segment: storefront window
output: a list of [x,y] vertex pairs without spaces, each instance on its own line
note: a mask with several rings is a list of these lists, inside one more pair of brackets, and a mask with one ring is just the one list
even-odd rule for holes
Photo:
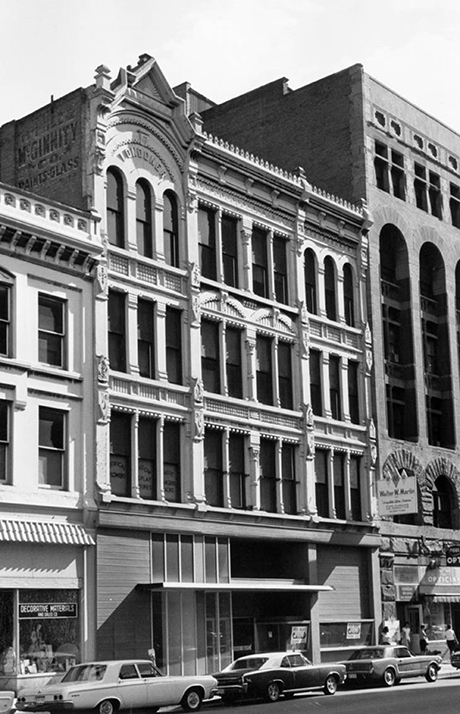
[[321,623],[320,628],[320,644],[322,648],[339,647],[341,648],[348,647],[370,645],[373,631],[373,621],[358,621],[327,623]]
[[1,655],[0,664],[0,673],[7,675],[16,673],[16,659],[13,640],[14,626],[14,592],[10,590],[2,590],[0,593],[0,651]]
[[19,674],[34,674],[42,672],[67,670],[71,666],[80,661],[79,632],[79,614],[78,591],[74,590],[20,590],[18,594],[19,642]]

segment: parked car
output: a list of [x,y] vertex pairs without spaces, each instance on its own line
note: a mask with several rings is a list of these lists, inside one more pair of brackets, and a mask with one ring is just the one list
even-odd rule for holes
[[414,655],[404,646],[380,645],[382,646],[369,646],[356,649],[344,663],[347,671],[347,684],[355,682],[362,682],[379,681],[389,688],[397,683],[403,678],[418,676],[424,676],[428,682],[435,682],[443,659],[438,655]]
[[282,694],[286,698],[292,697],[295,693],[320,688],[328,695],[333,695],[340,684],[344,682],[346,671],[345,665],[332,663],[313,665],[301,652],[272,652],[266,653],[247,655],[236,660],[220,672],[213,675],[217,681],[217,687],[214,693],[220,696],[224,703],[231,703],[239,699],[253,699],[262,698],[270,702],[276,702]]
[[9,713],[13,707],[15,696],[15,691],[3,690],[0,693],[0,714],[9,714]]
[[66,673],[59,683],[51,682],[44,686],[21,691],[16,704],[18,710],[27,712],[56,711],[67,709],[92,710],[99,714],[113,714],[118,710],[141,708],[148,708],[150,714],[163,706],[180,704],[185,711],[198,711],[204,698],[210,698],[217,683],[211,675],[195,676],[164,676],[151,660],[119,660],[86,663],[73,666]]
[[460,650],[455,650],[457,651],[452,652],[450,658],[451,665],[455,668],[460,669]]

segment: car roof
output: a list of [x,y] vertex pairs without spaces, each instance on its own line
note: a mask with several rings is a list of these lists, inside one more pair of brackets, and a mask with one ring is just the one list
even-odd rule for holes
[[88,666],[108,666],[112,665],[133,664],[146,663],[153,664],[153,661],[149,659],[125,659],[123,660],[97,660],[84,662],[74,665],[75,667]]

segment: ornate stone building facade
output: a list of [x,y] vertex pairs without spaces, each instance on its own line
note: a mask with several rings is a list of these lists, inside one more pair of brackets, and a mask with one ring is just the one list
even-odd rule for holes
[[94,86],[77,91],[0,130],[0,177],[99,214],[104,248],[95,281],[95,494],[98,504],[97,541],[97,656],[106,657],[145,655],[153,646],[160,666],[170,673],[214,672],[240,653],[294,646],[300,633],[300,645],[315,661],[340,658],[356,643],[374,641],[381,610],[375,492],[376,432],[371,412],[372,333],[366,305],[370,217],[362,202],[350,203],[311,186],[303,169],[286,170],[204,131],[200,114],[210,103],[184,86],[173,91],[153,58],[142,54],[136,67],[123,68],[113,81],[107,68],[98,67]]

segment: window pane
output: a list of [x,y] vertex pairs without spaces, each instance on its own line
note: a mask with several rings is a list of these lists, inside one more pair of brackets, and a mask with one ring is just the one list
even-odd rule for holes
[[201,357],[203,385],[205,390],[217,393],[220,392],[220,374],[219,351],[219,327],[217,323],[206,320],[202,320],[201,326],[202,346],[202,359]]
[[177,267],[179,266],[179,246],[178,223],[178,211],[176,197],[168,190],[163,196],[164,205],[163,218],[164,243],[165,259],[167,264]]
[[127,414],[112,412],[110,426],[110,477],[112,493],[119,496],[131,496],[131,490],[131,416]]
[[257,398],[260,402],[271,405],[273,404],[272,364],[271,350],[272,342],[270,338],[258,336],[256,340],[257,379]]
[[215,212],[211,210],[200,208],[198,212],[198,227],[200,250],[200,264],[203,277],[209,278],[215,280],[216,278],[216,264],[215,241]]
[[166,312],[166,356],[168,381],[177,384],[182,384],[182,375],[181,318],[181,311],[173,308],[167,307]]
[[264,297],[268,297],[268,275],[267,268],[268,264],[267,249],[267,233],[261,229],[254,227],[252,234],[253,288],[253,292],[258,295]]
[[138,427],[138,445],[139,457],[138,468],[139,494],[141,498],[152,499],[157,499],[156,470],[156,420],[147,418],[140,417]]
[[136,225],[137,245],[139,254],[148,257],[152,257],[152,217],[151,194],[150,188],[146,181],[141,180],[136,183]]
[[237,256],[237,228],[238,224],[236,219],[223,214],[221,223],[222,237],[222,245],[224,281],[229,286],[238,287]]
[[288,303],[287,276],[286,241],[286,240],[275,236],[273,243],[274,273],[274,278],[275,296],[277,301],[286,304]]
[[278,360],[279,382],[279,392],[280,404],[282,408],[289,409],[293,409],[292,378],[291,351],[291,345],[284,342],[279,342],[278,347]]
[[245,441],[243,435],[231,433],[229,440],[229,461],[230,483],[230,495],[232,508],[246,508],[245,483]]
[[39,295],[38,303],[39,345],[39,361],[43,363],[55,366],[63,366],[63,348],[64,326],[64,305],[63,301],[43,295]]
[[266,511],[271,512],[276,512],[276,470],[275,466],[276,462],[276,446],[274,441],[261,440],[260,449],[260,472],[261,478],[260,482],[261,496],[261,508]]
[[114,291],[109,291],[108,309],[109,351],[109,358],[110,366],[113,370],[120,371],[126,371],[126,350],[125,303],[125,296],[121,293]]
[[227,327],[226,332],[226,364],[227,386],[228,395],[237,398],[242,398],[242,373],[241,350],[241,331],[237,329]]
[[119,247],[124,247],[124,206],[123,183],[120,175],[118,171],[114,169],[109,169],[107,173],[107,229],[110,243]]
[[180,424],[172,422],[165,422],[163,434],[163,447],[164,461],[163,465],[164,475],[164,491],[166,500],[172,502],[180,502],[181,450],[181,435]]
[[139,299],[138,304],[138,356],[139,372],[141,376],[151,379],[155,377],[154,352],[154,305],[151,301]]
[[205,487],[206,499],[209,504],[215,506],[223,507],[223,482],[222,459],[222,432],[214,430],[206,430],[204,444],[204,455]]

